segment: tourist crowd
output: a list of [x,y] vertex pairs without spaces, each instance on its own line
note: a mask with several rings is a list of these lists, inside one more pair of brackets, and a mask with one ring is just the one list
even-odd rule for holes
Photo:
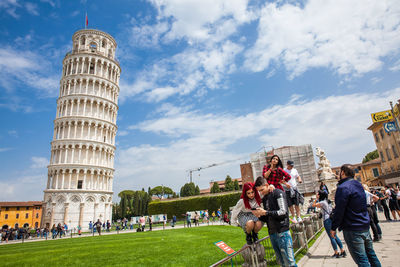
[[[323,221],[324,227],[334,251],[332,257],[339,258],[348,256],[341,240],[337,235],[337,231],[342,231],[348,251],[355,263],[359,266],[382,266],[373,248],[373,242],[377,242],[382,239],[382,230],[379,224],[377,212],[384,212],[386,217],[387,221],[396,221],[398,215],[400,221],[400,193],[398,188],[387,186],[383,190],[371,189],[367,186],[354,179],[354,172],[350,165],[346,164],[341,167],[333,203],[329,198],[329,188],[322,182],[315,198],[310,200],[306,213],[319,211],[320,217]],[[231,223],[242,227],[248,245],[257,244],[259,239],[258,234],[264,224],[267,224],[270,240],[280,266],[297,266],[294,255],[292,238],[289,229],[290,223],[302,223],[299,205],[304,203],[304,199],[297,189],[297,183],[303,182],[295,169],[293,161],[288,161],[285,169],[278,155],[274,155],[271,159],[269,164],[265,165],[263,171],[263,177],[258,177],[255,183],[244,183],[241,198],[233,209]],[[373,239],[370,233],[371,228]]]

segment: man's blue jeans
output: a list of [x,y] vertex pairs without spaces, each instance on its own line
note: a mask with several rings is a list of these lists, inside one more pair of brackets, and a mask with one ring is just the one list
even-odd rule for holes
[[365,231],[351,231],[343,230],[343,235],[350,253],[352,257],[356,264],[360,267],[370,267],[368,266],[377,267],[381,267],[381,263],[377,257],[373,248],[373,243],[370,235],[369,230]]
[[271,243],[276,255],[280,262],[282,266],[295,266],[297,267],[295,260],[293,248],[293,242],[289,230],[281,233],[278,233],[270,234],[270,237]]

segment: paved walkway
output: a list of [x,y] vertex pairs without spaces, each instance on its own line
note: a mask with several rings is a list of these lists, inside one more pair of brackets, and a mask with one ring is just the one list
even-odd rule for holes
[[[374,242],[374,249],[383,267],[395,267],[400,266],[400,221],[392,222],[386,222],[382,213],[378,213],[383,234],[382,236],[382,240],[378,242]],[[298,264],[299,266],[306,267],[318,267],[322,266],[327,267],[345,266],[348,267],[357,266],[352,259],[345,245],[345,249],[348,254],[346,258],[330,258],[334,253],[329,239],[325,231],[310,249],[308,256],[303,257]],[[339,232],[339,237],[344,244],[345,244],[343,237],[342,232]]]
[[[53,239],[51,237],[51,233],[47,240],[44,238],[38,238],[26,239],[25,238],[24,243],[34,242],[47,241],[53,241],[71,238],[80,238],[87,237],[98,236],[98,233],[84,233],[80,236],[75,234],[71,237],[70,235],[66,235],[65,237]],[[176,227],[171,227],[169,223],[163,228],[162,226],[156,226],[151,229],[154,231],[169,230],[185,228],[184,224],[178,224],[174,226]],[[136,228],[132,230],[129,229],[125,230],[121,230],[118,232],[114,230],[110,232],[107,232],[102,230],[101,235],[127,234],[128,233],[136,233]],[[195,226],[192,223],[192,227],[196,227],[218,225],[228,225],[218,221],[212,222],[210,220],[209,224],[205,223],[200,223],[199,226]],[[15,244],[22,243],[22,240],[12,240],[8,242],[1,241],[0,245]],[[147,223],[145,231],[147,232],[149,229]]]

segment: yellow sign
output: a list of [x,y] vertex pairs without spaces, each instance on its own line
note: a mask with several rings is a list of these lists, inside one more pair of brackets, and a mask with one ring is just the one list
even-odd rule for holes
[[373,113],[371,114],[372,120],[374,123],[377,122],[385,121],[393,119],[392,113],[391,110],[385,110],[387,111],[376,112],[378,113]]
[[398,106],[400,105],[396,104],[393,109],[393,110],[395,117],[398,117],[399,115],[399,110]]

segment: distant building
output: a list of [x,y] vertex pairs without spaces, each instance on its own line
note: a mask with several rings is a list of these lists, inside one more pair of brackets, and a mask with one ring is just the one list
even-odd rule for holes
[[250,182],[254,182],[255,179],[254,178],[252,166],[250,162],[249,163],[245,163],[240,165],[241,175],[241,180],[244,182],[242,183]]
[[[355,164],[350,164],[352,167],[355,175],[354,178],[360,182],[363,183],[365,182],[365,178],[364,175],[361,170],[362,170],[362,163],[357,163]],[[337,166],[332,168],[332,172],[338,175],[340,174],[340,170],[341,166]]]
[[298,184],[298,188],[300,192],[307,195],[314,194],[317,186],[318,179],[317,172],[312,147],[309,143],[308,145],[294,146],[286,146],[275,149],[269,151],[254,153],[250,155],[251,161],[254,177],[262,176],[263,167],[271,157],[272,155],[277,154],[282,161],[285,168],[286,166],[286,162],[290,160],[294,161],[294,168],[296,168],[304,183]]
[[[399,155],[400,151],[400,131],[385,132],[384,125],[387,121],[382,122],[375,122],[367,128],[372,132],[374,139],[380,158],[381,162],[381,173],[378,178],[379,178],[378,184],[379,182],[383,185],[387,185],[400,184],[400,159]],[[400,110],[400,100],[395,106],[396,109]],[[398,121],[400,121],[400,113],[397,116]]]
[[365,183],[369,186],[383,186],[384,184],[384,180],[378,177],[382,174],[381,163],[380,157],[376,159],[372,160],[362,164],[361,166],[361,170],[363,174],[364,179],[364,183]]
[[[384,185],[384,183],[379,177],[382,172],[381,169],[381,162],[380,158],[376,158],[378,159],[371,160],[365,163],[363,163],[351,164],[352,167],[355,174],[354,178],[361,182],[361,183],[366,184],[369,186],[380,186]],[[336,175],[339,175],[340,171],[340,166],[336,166],[338,167],[333,167],[332,170]]]
[[27,202],[0,202],[0,226],[5,228],[5,226],[14,228],[18,223],[18,227],[27,227],[36,228],[41,227],[42,211],[42,201],[29,201]]
[[210,188],[205,188],[207,189],[200,189],[200,195],[210,194]]
[[[218,185],[221,191],[224,191],[225,189],[225,180],[221,180],[221,181],[213,181],[209,183],[209,191],[210,191],[214,183],[217,182]],[[241,191],[242,187],[242,178],[236,178],[236,179],[232,179],[233,184],[236,180],[237,180]],[[201,189],[200,193],[202,191]]]

